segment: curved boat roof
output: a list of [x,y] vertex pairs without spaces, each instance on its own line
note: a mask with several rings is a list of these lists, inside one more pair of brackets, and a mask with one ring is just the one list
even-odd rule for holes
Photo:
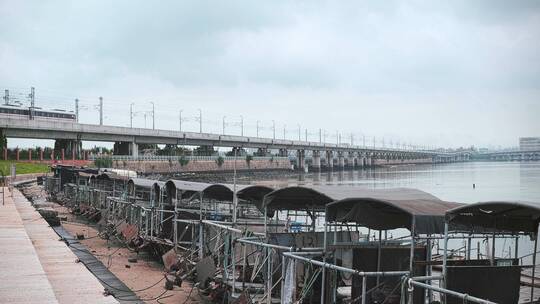
[[154,185],[155,184],[159,182],[160,181],[141,178],[132,178],[128,180],[128,185],[132,185],[140,188],[149,189],[153,187]]
[[182,191],[186,192],[190,197],[196,193],[203,193],[203,197],[225,201],[233,201],[233,192],[231,188],[227,185],[221,184],[213,184],[196,182],[177,180],[168,180],[165,184],[166,191],[177,190],[174,192],[176,196],[176,191]]
[[[248,186],[243,186],[243,188],[237,191],[237,196],[238,198],[249,202],[256,206],[258,210],[262,213],[264,213],[264,209],[263,202],[266,195],[275,190],[269,186],[257,185],[250,185]],[[268,217],[272,217],[274,213],[272,212],[266,214]]]
[[247,186],[242,186],[242,189],[238,190],[237,193],[237,197],[244,200],[251,201],[262,201],[267,194],[273,191],[274,191],[274,189],[268,186],[258,185],[249,185]]
[[511,233],[524,232],[531,234],[535,234],[538,230],[540,219],[540,203],[524,201],[489,201],[465,205],[449,210],[446,214],[446,220],[449,224],[449,229],[456,231],[483,232],[509,232]]
[[385,230],[401,228],[405,228],[411,231],[414,229],[415,233],[424,234],[440,234],[444,233],[444,221],[446,212],[451,209],[462,205],[461,204],[452,202],[443,201],[429,194],[415,189],[401,188],[391,189],[377,190],[370,193],[362,193],[361,196],[351,197],[334,202],[328,205],[326,216],[326,220],[330,222],[354,222],[358,224],[373,229],[380,230]]
[[355,186],[329,185],[315,185],[313,186],[294,186],[282,188],[269,193],[264,199],[264,206],[274,210],[308,210],[313,209],[322,211],[327,204],[333,202],[350,198],[363,197],[397,199],[427,199],[438,200],[438,198],[428,193],[415,189],[404,188],[382,189],[374,189]]
[[326,204],[334,201],[339,192],[334,188],[338,188],[338,186],[330,187],[332,186],[315,186],[311,187],[301,186],[290,186],[275,190],[267,194],[264,198],[263,203],[263,207],[265,207],[272,212],[276,210],[308,210],[323,211]]

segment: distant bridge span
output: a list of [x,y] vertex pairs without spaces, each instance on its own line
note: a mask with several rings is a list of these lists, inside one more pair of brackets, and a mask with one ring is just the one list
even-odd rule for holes
[[8,138],[51,139],[62,139],[76,141],[90,141],[123,142],[129,143],[131,147],[130,151],[133,156],[138,157],[138,144],[157,144],[190,145],[196,146],[203,145],[209,145],[219,147],[236,147],[286,150],[296,150],[300,168],[305,161],[305,152],[309,150],[316,167],[320,159],[320,153],[326,153],[326,159],[340,158],[361,159],[363,165],[373,159],[422,159],[431,158],[435,162],[444,162],[469,160],[470,152],[450,153],[442,153],[438,151],[418,150],[408,150],[376,147],[354,146],[347,144],[335,144],[307,141],[299,141],[245,136],[223,135],[208,133],[184,132],[168,130],[161,130],[75,123],[43,120],[34,120],[15,118],[0,118],[0,127],[2,134]]

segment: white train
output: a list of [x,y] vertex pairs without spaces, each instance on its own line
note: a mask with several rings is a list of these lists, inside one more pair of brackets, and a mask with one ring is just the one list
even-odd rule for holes
[[45,110],[39,107],[29,108],[31,107],[23,107],[18,105],[8,104],[10,105],[2,104],[0,107],[0,118],[22,118],[40,120],[50,120],[63,121],[76,122],[77,118],[75,113],[72,111],[68,111],[59,109]]

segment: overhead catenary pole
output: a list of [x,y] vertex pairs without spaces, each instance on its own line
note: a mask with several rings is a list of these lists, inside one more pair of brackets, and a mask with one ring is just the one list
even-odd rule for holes
[[258,139],[259,135],[259,122],[261,121],[257,120],[256,125],[256,136]]
[[298,140],[301,141],[301,126],[302,125],[298,124]]
[[286,124],[284,124],[283,129],[283,138],[285,141],[286,137]]
[[103,125],[103,97],[99,97],[99,113],[100,125]]
[[134,103],[131,103],[130,106],[130,128],[133,128],[133,107]]
[[35,88],[33,87],[31,87],[31,92],[29,96],[30,98],[30,119],[34,119],[34,115],[35,101]]
[[182,114],[183,110],[180,110],[179,113],[179,131],[182,132]]
[[154,102],[150,102],[152,105],[152,129],[155,129],[155,106]]
[[198,109],[199,113],[199,133],[202,133],[202,110],[200,109]]
[[79,122],[79,100],[77,99],[75,99],[75,114],[76,122]]
[[276,137],[276,131],[275,120],[272,120],[273,126],[273,139],[277,138]]
[[243,115],[240,115],[240,119],[241,119],[240,123],[241,129],[241,136],[244,136],[244,124]]
[[35,106],[35,88],[33,87],[31,87],[30,99],[31,103],[31,108],[33,109]]
[[322,130],[320,127],[319,132],[319,143],[322,143]]
[[225,135],[225,128],[226,124],[225,120],[226,116],[223,116],[222,121],[222,134]]
[[4,103],[5,105],[9,105],[10,102],[9,91],[7,88],[5,91],[4,99]]

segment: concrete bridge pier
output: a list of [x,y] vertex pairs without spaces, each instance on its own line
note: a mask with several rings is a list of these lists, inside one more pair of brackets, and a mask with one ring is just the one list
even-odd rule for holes
[[306,164],[305,161],[305,150],[297,150],[297,168],[301,170],[304,170]]
[[343,152],[338,152],[338,166],[341,170],[342,169],[345,167],[345,158],[343,154]]
[[138,158],[138,153],[139,155],[138,148],[138,144],[136,142],[132,142],[130,145],[130,153],[133,158]]
[[354,152],[349,152],[348,155],[348,165],[349,167],[354,169],[356,165],[356,153]]
[[316,150],[315,150],[313,151],[312,152],[312,165],[313,169],[318,170],[320,170],[321,166],[320,151]]
[[361,168],[365,168],[366,164],[365,165],[366,159],[365,155],[364,153],[360,153],[359,156],[359,167]]
[[328,169],[332,169],[333,167],[333,151],[326,151],[326,155],[327,167]]
[[129,155],[135,158],[139,157],[138,156],[138,144],[135,142],[115,142],[114,146],[113,147],[113,154],[116,155]]
[[279,149],[278,156],[283,157],[288,157],[288,150],[286,149]]
[[79,139],[75,140],[69,139],[56,139],[55,142],[54,146],[54,150],[59,151],[63,151],[65,152],[60,152],[61,154],[74,156],[78,158],[82,157],[81,156],[82,146],[82,141]]
[[374,163],[373,161],[373,157],[375,157],[371,154],[367,154],[369,155],[366,155],[366,166],[368,167],[372,167]]

